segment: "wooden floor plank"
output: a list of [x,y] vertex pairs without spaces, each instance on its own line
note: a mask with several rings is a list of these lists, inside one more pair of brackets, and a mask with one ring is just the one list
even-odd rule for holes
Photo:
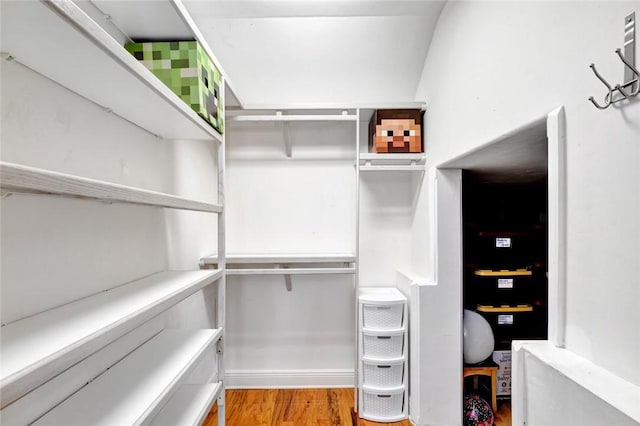
[[[411,426],[408,420],[389,423],[378,423],[362,419],[357,419],[354,425],[352,418],[354,392],[353,388],[336,388],[332,389],[270,389],[226,390],[226,420],[227,426]],[[496,417],[495,426],[511,426],[511,411],[509,402],[501,402]],[[217,426],[217,405],[214,405],[202,426]]]

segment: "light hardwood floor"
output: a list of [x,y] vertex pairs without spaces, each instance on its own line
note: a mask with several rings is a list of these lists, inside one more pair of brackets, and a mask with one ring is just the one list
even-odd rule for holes
[[[384,426],[411,426],[408,420],[398,422],[381,424],[357,418],[357,424],[352,419],[352,414],[354,395],[354,390],[350,388],[339,389],[268,389],[246,390],[226,390],[226,418],[227,426]],[[511,426],[511,412],[508,404],[500,403],[495,426]],[[217,408],[215,405],[204,422],[204,426],[217,426]]]
[[[354,395],[354,390],[350,388],[335,388],[331,389],[270,389],[248,390],[226,390],[226,416],[227,426],[353,426],[352,414]],[[204,426],[217,426],[217,410],[215,405],[204,422]],[[409,420],[400,422],[386,423],[383,425],[392,426],[410,426]],[[359,419],[357,426],[376,426],[380,424]]]

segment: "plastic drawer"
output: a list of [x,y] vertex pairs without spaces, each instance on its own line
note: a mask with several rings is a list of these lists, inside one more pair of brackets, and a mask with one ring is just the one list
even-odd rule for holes
[[371,387],[385,389],[401,387],[403,384],[405,365],[405,359],[401,358],[393,360],[379,360],[367,358],[363,358],[363,385]]
[[363,347],[363,357],[371,358],[381,360],[389,360],[403,357],[404,343],[404,330],[389,330],[385,331],[364,329],[362,333]]
[[363,327],[370,329],[382,329],[380,330],[397,329],[403,327],[404,307],[404,303],[398,303],[394,304],[383,304],[375,305],[363,304],[362,308],[363,316]]
[[371,420],[381,422],[399,420],[405,417],[404,410],[405,398],[405,391],[404,387],[400,387],[392,389],[379,389],[363,386],[363,404],[361,417]]

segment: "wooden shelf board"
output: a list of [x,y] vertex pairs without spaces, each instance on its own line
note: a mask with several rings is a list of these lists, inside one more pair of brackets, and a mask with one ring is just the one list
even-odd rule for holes
[[19,62],[74,92],[158,136],[173,139],[198,139],[222,141],[222,136],[130,54],[103,29],[70,0],[51,0],[47,2],[7,2],[3,7],[1,42],[1,51],[10,54]]
[[161,332],[127,356],[38,420],[33,425],[69,425],[73,424],[114,425],[127,425],[140,424],[152,419],[177,390],[188,372],[214,345],[222,334],[222,330],[187,330],[169,329]]
[[333,274],[355,274],[356,268],[346,267],[344,268],[275,268],[267,269],[269,268],[226,269],[226,275],[233,275],[237,276],[242,275],[310,275]]
[[201,425],[215,402],[222,388],[221,382],[201,385],[182,385],[162,409],[158,415],[151,422],[151,426],[197,426]]
[[5,162],[0,162],[0,186],[3,191],[42,194],[49,194],[70,197],[91,199],[109,202],[119,202],[169,208],[216,213],[223,211],[220,205],[193,200],[172,195],[118,184],[92,179]]
[[0,335],[1,376],[0,385],[2,407],[78,362],[107,344],[221,277],[222,270],[201,270],[182,272],[161,272],[114,288],[3,326]]
[[[351,254],[338,254],[328,253],[326,254],[227,254],[225,258],[227,264],[284,264],[307,263],[353,263],[356,259],[355,255]],[[201,259],[203,264],[217,264],[218,260],[217,255],[211,255]]]

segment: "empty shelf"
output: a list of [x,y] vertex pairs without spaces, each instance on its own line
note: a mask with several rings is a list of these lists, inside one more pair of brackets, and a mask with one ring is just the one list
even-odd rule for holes
[[425,167],[426,157],[424,153],[402,153],[388,154],[366,153],[360,153],[360,172],[379,171],[424,171]]
[[343,115],[337,114],[332,115],[240,115],[228,117],[228,121],[233,122],[281,122],[304,121],[356,121],[358,116],[346,114]]
[[222,270],[201,270],[184,272],[162,272],[79,300],[3,326],[0,335],[0,392],[2,407],[96,351],[136,327],[221,277]]
[[220,205],[193,200],[153,191],[118,184],[25,166],[0,161],[0,186],[3,191],[42,194],[47,194],[79,198],[85,198],[110,202],[119,202],[187,210],[219,213],[222,209]]
[[152,426],[197,426],[202,424],[216,400],[222,388],[221,382],[202,385],[182,385],[151,423]]
[[343,268],[246,268],[234,269],[226,268],[226,275],[310,275],[333,274],[355,274],[355,267],[345,267]]
[[[350,254],[233,254],[225,256],[226,262],[225,268],[227,275],[307,275],[330,274],[355,274],[355,268],[353,264],[356,260],[355,256]],[[216,255],[201,258],[201,264],[205,266],[218,264],[218,259]]]
[[221,336],[221,330],[184,330],[170,329],[161,332],[74,394],[33,424],[38,425],[137,425],[150,420],[157,414],[178,389],[184,377],[206,352],[214,349],[214,345]]
[[[225,258],[227,264],[284,264],[307,263],[352,263],[356,260],[355,255],[349,254],[228,254]],[[218,260],[216,255],[211,255],[201,259],[202,264],[217,264]]]
[[154,134],[165,138],[222,140],[221,135],[131,55],[99,25],[70,0],[50,0],[41,2],[32,1],[3,3],[2,14],[1,51],[13,57],[19,62],[78,94]]

